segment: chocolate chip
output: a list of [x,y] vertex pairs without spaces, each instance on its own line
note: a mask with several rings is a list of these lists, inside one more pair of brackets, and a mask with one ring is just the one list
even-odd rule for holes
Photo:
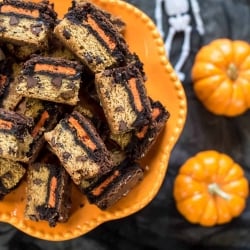
[[35,25],[31,25],[31,31],[34,35],[38,36],[42,30],[42,24],[33,24]]
[[72,90],[76,89],[74,88],[76,87],[74,82],[72,81],[71,81],[67,84],[67,88]]
[[11,16],[9,22],[10,25],[17,25],[19,22],[19,18],[15,16]]
[[103,59],[101,57],[97,56],[95,58],[96,64],[100,64],[103,63]]
[[88,157],[86,156],[77,156],[76,159],[76,161],[81,161],[82,162],[86,161]]
[[110,98],[110,92],[109,91],[105,91],[105,93],[104,94],[107,99]]
[[67,161],[71,156],[72,155],[68,152],[64,152],[62,155],[64,161]]
[[70,39],[71,35],[70,31],[68,29],[64,28],[63,33],[63,37],[64,35],[65,39],[68,39],[66,40]]
[[30,76],[28,76],[27,79],[27,88],[32,88],[36,86],[37,84],[37,79],[34,78]]
[[42,184],[42,180],[41,179],[37,179],[37,178],[33,180],[33,183],[36,185],[40,186]]
[[83,54],[85,55],[84,56],[88,63],[92,63],[93,62],[93,58],[91,54],[87,52]]
[[56,88],[60,88],[62,84],[62,77],[56,77],[54,78],[53,78],[51,82],[52,82],[52,83]]
[[67,100],[74,97],[75,93],[74,90],[70,90],[66,91],[60,94],[62,95],[60,95],[63,99]]
[[125,121],[120,121],[119,126],[119,130],[122,131],[126,130],[127,128],[127,126]]

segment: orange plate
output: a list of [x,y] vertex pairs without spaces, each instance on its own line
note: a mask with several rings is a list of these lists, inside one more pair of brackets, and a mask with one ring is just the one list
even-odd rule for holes
[[[146,74],[148,78],[146,85],[149,95],[155,100],[160,100],[172,114],[161,136],[152,149],[141,163],[143,167],[148,167],[149,169],[145,174],[143,181],[113,207],[107,211],[102,211],[94,205],[90,205],[82,194],[78,190],[74,189],[72,193],[73,206],[70,218],[67,223],[60,223],[54,228],[49,227],[47,222],[34,222],[24,218],[25,196],[25,181],[14,191],[7,195],[4,200],[0,202],[0,221],[6,222],[11,224],[22,231],[37,238],[55,241],[59,241],[71,239],[82,235],[90,231],[106,221],[117,219],[130,215],[138,211],[147,205],[156,195],[165,177],[166,172],[171,151],[179,137],[184,125],[186,117],[186,100],[184,91],[172,67],[166,58],[163,43],[152,21],[143,13],[128,3],[118,0],[94,0],[93,2],[113,14],[121,17],[127,23],[125,38],[130,47],[130,50],[136,52],[144,64]],[[72,0],[63,1],[54,0],[55,8],[61,18],[66,11]]]

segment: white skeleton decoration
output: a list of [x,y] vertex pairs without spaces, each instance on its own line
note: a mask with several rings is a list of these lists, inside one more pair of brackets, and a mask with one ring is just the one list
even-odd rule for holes
[[[191,42],[191,33],[192,29],[191,18],[188,12],[190,10],[194,17],[196,27],[195,27],[199,34],[202,35],[204,34],[204,28],[202,20],[200,14],[199,4],[198,4],[197,0],[156,0],[155,14],[155,18],[157,27],[164,40],[165,37],[165,48],[167,55],[170,55],[172,44],[176,33],[183,32],[184,34],[184,38],[180,56],[174,67],[181,81],[185,80],[185,74],[181,71],[184,64],[189,55]],[[165,36],[163,29],[163,21],[162,16],[164,10],[168,18],[169,28],[168,34]],[[162,9],[162,4],[164,5]]]

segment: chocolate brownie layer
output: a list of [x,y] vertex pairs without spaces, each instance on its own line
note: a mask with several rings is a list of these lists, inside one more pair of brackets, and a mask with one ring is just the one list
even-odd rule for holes
[[17,187],[23,177],[26,172],[26,170],[22,165],[21,163],[15,162],[8,159],[0,158],[0,200],[4,198],[4,196],[10,192]]
[[[95,6],[96,9],[97,7],[99,11],[107,17],[118,31],[122,34],[125,32],[126,27],[126,23],[120,18],[119,17],[112,14],[102,9],[98,8],[98,6]],[[77,6],[78,5],[80,6],[86,3],[91,1],[83,0],[73,0],[72,2],[73,6]]]
[[126,146],[124,150],[126,153],[126,155],[132,159],[139,159],[143,157],[144,157],[154,144],[157,141],[158,137],[165,126],[170,115],[168,111],[165,108],[160,101],[157,101],[153,102],[152,100],[151,104],[152,108],[151,116],[151,120],[149,124],[144,126],[138,130],[134,131],[132,131],[132,133],[131,138],[129,142]]
[[28,172],[27,195],[26,207],[25,212],[25,216],[30,219],[35,221],[42,220],[48,221],[49,225],[53,227],[55,226],[57,222],[65,222],[68,220],[71,204],[70,200],[71,186],[70,178],[62,166],[42,163],[34,163],[29,166]]
[[48,3],[48,1],[44,1],[39,3],[30,2],[14,0],[3,0],[0,4],[0,40],[7,42],[13,43],[17,45],[28,45],[40,48],[47,47],[49,33],[54,27],[57,15],[52,8],[53,6]]
[[116,65],[125,64],[126,56],[129,52],[125,40],[113,25],[106,15],[92,4],[90,3],[84,3],[84,4],[73,6],[66,14],[64,18],[55,28],[55,34],[82,62],[88,66],[91,71],[95,73],[106,68],[112,67]]
[[45,133],[45,138],[50,145],[53,152],[57,155],[61,162],[76,184],[79,185],[82,180],[88,179],[100,176],[108,172],[113,166],[110,154],[96,130],[90,121],[75,110],[73,113],[60,121],[56,127],[52,131]]
[[95,81],[96,89],[100,99],[106,117],[110,128],[112,133],[116,134],[125,133],[132,130],[148,124],[150,120],[151,107],[150,102],[148,98],[145,86],[143,79],[139,71],[133,64],[129,66],[104,70],[103,72],[96,74]]
[[109,173],[98,180],[94,185],[89,187],[85,192],[90,203],[93,203],[99,207],[99,208],[104,210],[109,208],[113,205],[124,196],[127,195],[130,190],[142,180],[143,176],[143,171],[137,163],[125,161],[119,165],[115,168]]
[[78,95],[80,87],[81,78],[83,67],[77,62],[59,58],[58,58],[36,56],[25,62],[22,73],[24,74],[19,77],[19,83],[16,89],[18,94],[28,97],[40,99],[54,102],[63,103],[71,105],[75,105],[79,101]]

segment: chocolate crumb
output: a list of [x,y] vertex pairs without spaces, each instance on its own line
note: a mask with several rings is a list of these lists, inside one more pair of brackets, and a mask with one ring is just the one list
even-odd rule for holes
[[42,24],[34,24],[32,25],[31,26],[31,31],[34,35],[38,36],[42,30]]
[[63,32],[63,36],[68,40],[69,38],[70,40],[71,34],[69,30],[64,28]]
[[126,122],[122,121],[119,123],[119,130],[123,131],[128,129],[127,128]]

